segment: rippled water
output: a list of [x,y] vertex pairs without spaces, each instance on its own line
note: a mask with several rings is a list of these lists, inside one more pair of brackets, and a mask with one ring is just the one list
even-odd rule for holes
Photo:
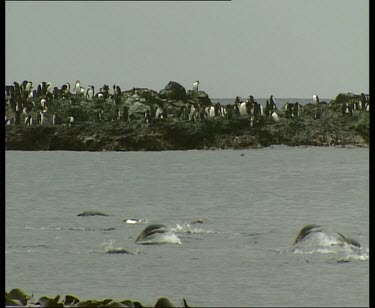
[[[6,290],[18,287],[35,296],[75,294],[82,299],[101,299],[105,298],[138,300],[145,304],[154,304],[159,297],[166,296],[179,305],[184,297],[191,306],[366,306],[369,302],[369,275],[368,252],[369,226],[369,150],[361,148],[343,148],[289,147],[279,146],[253,150],[187,151],[164,152],[28,152],[6,151]],[[328,233],[340,232],[359,241],[363,247],[358,254],[328,246],[324,249],[291,249],[293,241],[301,228],[310,222],[324,226]],[[149,223],[162,223],[174,230],[182,244],[138,245],[133,242],[135,238]],[[98,210],[111,216],[80,217],[76,215],[87,210]],[[122,222],[128,218],[144,219],[140,224],[129,224]],[[191,224],[198,218],[204,219],[202,224]],[[110,249],[129,253],[105,253]]]

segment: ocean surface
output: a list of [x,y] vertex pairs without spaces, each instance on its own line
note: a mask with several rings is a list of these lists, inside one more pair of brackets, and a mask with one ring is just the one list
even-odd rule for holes
[[[74,294],[82,300],[111,298],[115,300],[133,299],[148,305],[154,305],[159,297],[166,296],[176,305],[181,305],[183,297],[190,306],[307,306],[314,307],[323,306],[369,306],[369,150],[364,148],[336,148],[271,146],[263,149],[241,150],[139,152],[42,152],[6,151],[6,290],[20,288],[36,297]],[[181,240],[181,245],[171,243],[148,245],[138,245],[133,241],[146,226],[155,223],[165,224]],[[301,244],[293,247],[293,242],[301,228],[308,223],[322,225],[321,237],[310,243],[308,237]],[[359,241],[363,247],[355,251],[350,246],[333,246],[337,232]],[[111,216],[82,217],[76,215],[89,210],[101,211]],[[142,219],[141,223],[129,224],[123,221],[130,218]],[[198,219],[202,219],[203,223],[192,224]],[[108,253],[119,250],[128,253]]]

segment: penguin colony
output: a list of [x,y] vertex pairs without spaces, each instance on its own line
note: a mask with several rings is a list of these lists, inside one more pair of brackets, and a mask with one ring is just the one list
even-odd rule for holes
[[[5,85],[5,98],[6,106],[5,125],[25,125],[29,126],[36,125],[64,125],[71,127],[78,122],[113,121],[118,120],[127,122],[136,117],[130,112],[129,107],[123,104],[124,96],[131,93],[133,97],[139,97],[139,89],[134,89],[123,92],[118,85],[113,85],[112,90],[108,85],[104,85],[97,92],[92,85],[84,86],[78,79],[72,87],[68,82],[59,87],[53,86],[51,82],[42,82],[35,86],[32,81],[25,80],[20,84],[16,81],[11,85]],[[146,124],[151,124],[154,119],[173,118],[184,121],[198,121],[203,119],[220,117],[230,120],[236,117],[249,117],[250,127],[256,127],[261,119],[268,118],[275,123],[280,122],[281,118],[289,119],[298,118],[303,111],[303,107],[297,101],[293,103],[286,103],[281,109],[277,108],[274,95],[270,95],[264,106],[257,102],[252,94],[247,98],[243,99],[238,96],[235,97],[233,104],[221,105],[220,102],[213,104],[204,104],[197,99],[192,102],[185,103],[172,113],[163,101],[159,100],[149,106],[141,117]],[[341,113],[345,116],[353,116],[355,112],[369,111],[369,96],[361,93],[360,99],[354,102],[346,102],[341,104]],[[327,102],[320,102],[318,95],[312,95],[312,103],[315,111],[313,115],[313,119],[321,119],[323,106]],[[88,118],[82,118],[82,112],[85,106],[94,106],[95,114]],[[199,80],[192,83],[192,91],[196,96],[200,91],[198,90]],[[102,107],[109,103],[110,109]]]

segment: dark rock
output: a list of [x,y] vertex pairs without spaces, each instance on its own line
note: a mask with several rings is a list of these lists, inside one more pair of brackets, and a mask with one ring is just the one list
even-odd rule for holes
[[64,305],[67,305],[71,306],[76,304],[80,302],[80,300],[76,297],[72,295],[66,295],[65,298],[64,302],[63,300]]
[[159,91],[159,94],[161,98],[169,99],[174,100],[180,100],[185,101],[186,99],[186,91],[184,87],[178,83],[174,81],[170,81],[165,87],[165,88]]
[[204,106],[208,106],[212,105],[212,103],[207,93],[203,91],[199,90],[199,91],[188,90],[187,93],[187,98],[195,102],[198,102],[204,105]]
[[14,288],[16,289],[12,289],[7,295],[7,298],[10,300],[14,300],[12,301],[23,303],[21,304],[26,305],[28,300],[32,297],[31,296],[27,294],[22,290],[18,288]]
[[156,308],[160,308],[175,307],[170,301],[169,299],[165,297],[162,297],[158,299],[154,307]]
[[361,95],[357,95],[349,92],[347,93],[341,93],[336,96],[336,99],[331,103],[337,104],[341,104],[345,102],[350,102],[358,100],[361,98]]

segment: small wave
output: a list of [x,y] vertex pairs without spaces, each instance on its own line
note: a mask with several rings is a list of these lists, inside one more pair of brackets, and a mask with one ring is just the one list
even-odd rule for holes
[[25,229],[28,230],[45,230],[49,228],[45,227],[30,227],[26,226]]
[[115,240],[114,240],[110,239],[112,240],[107,240],[100,245],[100,246],[104,246],[104,252],[110,254],[130,254],[134,255],[135,254],[139,254],[139,252],[138,250],[134,252],[128,250],[128,249],[121,247],[114,247]]
[[25,227],[26,230],[59,230],[78,231],[112,231],[117,229],[112,227],[106,228],[98,228],[80,227],[37,227],[39,228],[33,227]]
[[309,254],[318,253],[325,254],[336,253],[338,252],[333,249],[327,248],[323,248],[309,249],[307,250],[297,248],[292,250],[292,252],[296,254]]
[[19,254],[26,253],[41,253],[41,251],[40,250],[36,250],[28,249],[26,250],[21,250],[7,251],[6,253],[10,254],[17,253],[21,253]]
[[108,228],[91,228],[75,227],[70,227],[72,228],[68,228],[65,230],[78,231],[112,231],[117,229],[112,227]]
[[369,255],[364,254],[362,255],[348,255],[344,257],[337,259],[338,264],[339,263],[355,261],[368,261],[369,259]]
[[191,224],[184,224],[182,225],[176,224],[176,227],[170,229],[174,232],[180,233],[197,234],[204,234],[217,233],[217,232],[209,230],[205,230],[201,228],[193,228],[189,225]]
[[63,228],[61,227],[27,227],[26,225],[25,229],[28,230],[63,230]]
[[46,249],[50,248],[48,246],[43,244],[38,244],[40,245],[11,245],[7,247],[10,248],[48,248]]

